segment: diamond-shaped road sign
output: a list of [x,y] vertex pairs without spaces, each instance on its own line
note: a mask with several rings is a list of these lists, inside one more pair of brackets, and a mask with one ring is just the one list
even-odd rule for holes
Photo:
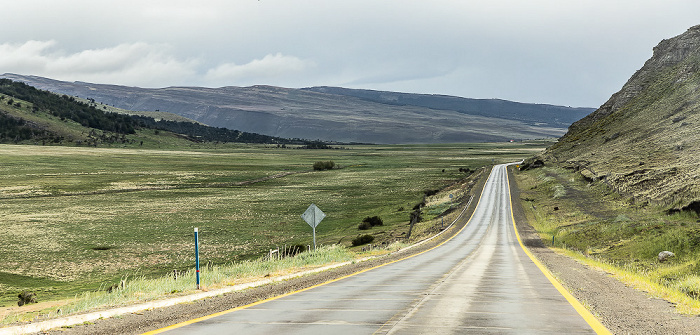
[[307,209],[301,216],[312,228],[315,228],[326,216],[315,204],[311,204]]

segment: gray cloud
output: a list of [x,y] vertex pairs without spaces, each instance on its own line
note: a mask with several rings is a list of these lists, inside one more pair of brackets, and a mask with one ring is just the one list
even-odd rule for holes
[[342,85],[360,88],[446,94],[478,98],[499,98],[528,102],[597,107],[614,92],[651,56],[652,48],[662,39],[678,35],[693,25],[699,24],[700,2],[688,0],[618,0],[614,1],[520,0],[469,1],[369,0],[339,1],[315,0],[213,0],[196,2],[177,0],[164,1],[24,0],[4,4],[3,32],[0,38],[0,71],[46,76],[59,79],[153,87],[178,85],[237,86],[263,84],[297,87],[320,85]]

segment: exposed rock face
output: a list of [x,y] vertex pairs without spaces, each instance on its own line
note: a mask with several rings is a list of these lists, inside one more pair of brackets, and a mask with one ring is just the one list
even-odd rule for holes
[[671,39],[664,40],[655,47],[653,55],[629,80],[626,84],[595,112],[573,124],[565,136],[543,155],[547,160],[561,162],[582,173],[588,180],[605,182],[617,191],[639,202],[657,204],[680,209],[700,199],[700,25],[691,28],[683,34]]

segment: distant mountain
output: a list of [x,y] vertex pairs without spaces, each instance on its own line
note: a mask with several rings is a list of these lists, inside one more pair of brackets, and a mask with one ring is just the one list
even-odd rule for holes
[[519,121],[532,124],[544,125],[557,128],[566,127],[589,114],[595,109],[591,108],[575,108],[551,105],[521,103],[498,99],[474,99],[443,95],[427,94],[416,94],[343,88],[339,87],[327,87],[312,87],[302,89],[316,92],[356,97],[368,101],[397,106],[413,106],[424,107],[437,110],[454,111],[465,114]]
[[71,83],[33,76],[6,74],[1,77],[24,82],[36,87],[58,93],[93,99],[98,102],[129,110],[171,112],[209,125],[280,137],[345,142],[398,143],[435,143],[500,141],[563,136],[568,125],[591,112],[593,109],[517,103],[501,100],[479,100],[445,96],[372,91],[325,87],[295,89],[267,86],[209,88],[195,87],[173,87],[153,89],[75,82]]
[[562,162],[574,169],[590,180],[605,182],[620,193],[630,197],[639,203],[649,203],[667,206],[673,209],[689,209],[700,213],[700,24],[679,36],[660,42],[654,49],[653,56],[628,81],[625,85],[597,110],[574,124],[558,143],[547,150],[544,157],[551,162]]

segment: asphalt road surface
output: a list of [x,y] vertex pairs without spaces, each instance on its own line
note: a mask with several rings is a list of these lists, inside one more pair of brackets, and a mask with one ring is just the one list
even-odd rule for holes
[[527,255],[519,243],[513,226],[506,165],[499,165],[493,169],[474,213],[463,230],[445,243],[433,249],[409,258],[311,288],[230,311],[180,324],[165,332],[167,334],[322,334],[326,335],[355,334],[491,334],[585,334],[594,333],[595,322],[589,324],[592,317],[576,310]]

